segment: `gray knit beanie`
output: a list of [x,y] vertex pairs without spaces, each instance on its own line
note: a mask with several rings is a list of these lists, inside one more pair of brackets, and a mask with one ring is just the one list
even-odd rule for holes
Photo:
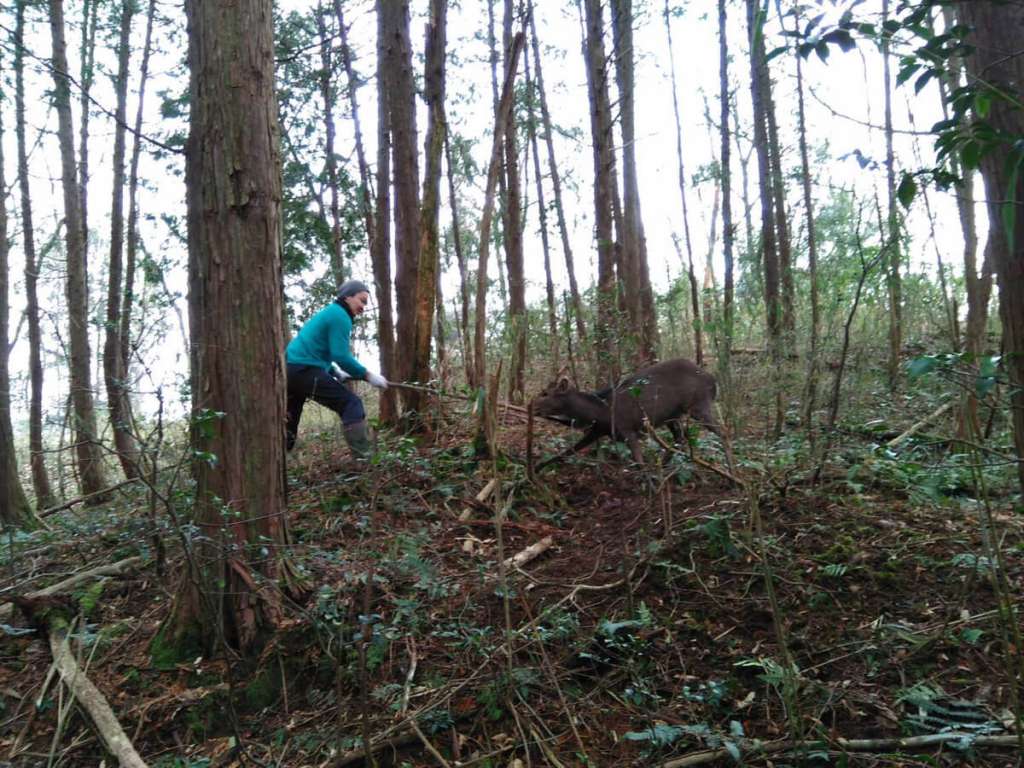
[[370,292],[369,287],[362,281],[353,279],[347,281],[340,286],[337,293],[336,299],[340,304],[347,297],[356,295],[362,292]]

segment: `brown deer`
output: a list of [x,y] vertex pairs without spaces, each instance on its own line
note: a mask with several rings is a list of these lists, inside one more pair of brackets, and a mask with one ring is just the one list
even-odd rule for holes
[[645,421],[653,427],[668,425],[677,444],[683,441],[680,419],[686,414],[711,431],[721,436],[722,432],[713,411],[716,389],[716,379],[688,359],[676,358],[642,368],[615,386],[596,392],[582,392],[563,377],[548,385],[533,401],[533,410],[536,415],[585,429],[585,434],[573,447],[537,466],[538,470],[607,436],[627,443],[636,462],[642,461],[639,438],[646,428]]

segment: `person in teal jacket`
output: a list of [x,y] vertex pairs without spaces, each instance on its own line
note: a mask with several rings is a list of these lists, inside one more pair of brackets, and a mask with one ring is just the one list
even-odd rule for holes
[[[356,456],[367,456],[371,447],[367,429],[365,409],[360,398],[341,382],[346,378],[361,379],[380,389],[386,389],[389,383],[383,376],[369,371],[351,354],[350,341],[353,320],[364,312],[369,299],[369,289],[361,280],[348,280],[338,290],[336,301],[317,313],[303,325],[286,349],[287,403],[286,445],[289,452],[294,446],[305,400],[310,399],[336,412],[342,420],[346,442]],[[345,373],[339,375],[332,370],[335,366]]]

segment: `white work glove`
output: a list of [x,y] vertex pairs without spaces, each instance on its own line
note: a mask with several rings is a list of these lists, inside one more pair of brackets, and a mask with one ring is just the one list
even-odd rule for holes
[[365,378],[369,384],[379,389],[387,389],[389,385],[387,379],[380,375],[372,372],[367,372]]
[[343,383],[352,377],[349,373],[345,372],[336,362],[331,362],[331,370],[332,374],[337,381]]

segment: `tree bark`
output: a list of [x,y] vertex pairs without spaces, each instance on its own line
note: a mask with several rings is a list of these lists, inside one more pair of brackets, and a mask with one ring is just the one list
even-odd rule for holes
[[[425,167],[420,224],[419,260],[416,317],[416,331],[413,380],[425,383],[432,378],[430,364],[433,323],[437,294],[440,255],[439,242],[440,186],[446,127],[444,106],[445,90],[447,0],[431,0],[429,21],[427,25],[425,47],[425,97],[428,113],[428,123],[425,144]],[[406,400],[407,407],[422,418],[425,414],[426,397],[422,391],[411,391]]]
[[[1011,407],[1017,459],[1024,458],[1024,238],[1021,231],[1024,220],[1024,177],[1021,154],[1009,140],[999,143],[982,157],[980,166],[985,185],[990,227],[990,252],[999,288],[1005,365],[1011,381]],[[974,51],[966,60],[970,77],[980,84],[990,84],[996,91],[987,121],[1001,136],[1014,137],[1024,133],[1024,121],[1019,106],[1019,94],[1024,91],[1024,59],[1020,55],[1020,31],[1024,25],[1024,8],[1017,4],[980,2],[960,4],[962,21],[974,28],[968,40],[974,45]],[[1024,489],[1024,462],[1018,462],[1019,483]]]
[[469,309],[470,287],[467,264],[463,248],[459,217],[450,139],[447,129],[444,136],[449,202],[452,215],[452,238],[460,279],[460,302],[458,315],[466,383],[472,387],[474,379],[473,355],[469,333]]
[[495,127],[487,176],[483,209],[481,214],[477,274],[476,309],[474,336],[474,376],[472,385],[476,387],[483,386],[486,379],[486,316],[487,270],[494,206],[494,199],[501,168],[501,160],[504,143],[504,131],[507,124],[507,115],[512,106],[515,74],[518,67],[518,59],[524,43],[524,35],[520,33],[515,36],[505,63],[505,71],[499,104],[495,117]]
[[570,289],[570,296],[578,342],[582,345],[586,335],[586,328],[581,299],[576,277],[573,254],[570,243],[561,190],[561,179],[554,151],[553,128],[544,85],[532,0],[531,0],[529,14],[530,32],[541,115],[548,160],[549,173],[551,180],[555,207]]
[[756,0],[746,0],[748,28],[749,32],[754,131],[754,143],[758,159],[761,207],[762,262],[763,268],[767,342],[773,373],[775,412],[772,430],[775,437],[781,435],[783,416],[780,373],[783,362],[782,343],[782,316],[780,298],[780,268],[776,242],[771,173],[766,122],[765,82],[768,76],[764,53],[763,34],[763,17]]
[[280,592],[273,586],[287,579],[284,452],[285,389],[283,324],[274,320],[282,316],[281,191],[279,136],[274,88],[274,56],[271,0],[242,0],[229,4],[189,0],[185,4],[189,30],[191,129],[186,151],[193,407],[192,446],[195,453],[195,521],[200,532],[166,632],[180,651],[194,645],[210,654],[222,638],[248,657],[258,653],[273,633],[281,615]]
[[[888,373],[890,388],[895,388],[898,380],[900,355],[902,344],[902,288],[900,270],[900,255],[901,224],[896,191],[895,162],[893,143],[891,58],[890,51],[890,34],[882,33],[882,48],[884,79],[884,112],[886,147],[886,171],[888,206],[887,231],[885,247],[887,255],[887,281],[889,300],[889,340]],[[883,0],[882,12],[883,24],[888,20],[890,0]]]
[[[378,9],[377,69],[378,73],[377,181],[375,215],[373,219],[374,235],[371,241],[371,255],[379,314],[378,325],[378,341],[383,375],[390,379],[400,376],[396,361],[394,312],[392,298],[392,281],[390,261],[391,237],[391,123],[387,92],[386,72],[388,65],[387,27],[384,14]],[[381,394],[379,418],[382,424],[393,424],[398,420],[397,393],[391,388]],[[349,70],[350,89],[353,82],[352,74]],[[341,30],[345,29],[344,23],[339,21]]]
[[[819,352],[818,345],[821,326],[821,314],[817,266],[818,262],[818,249],[812,190],[812,182],[806,128],[805,102],[802,57],[795,50],[797,85],[798,129],[803,197],[806,218],[808,258],[808,271],[811,312],[811,321],[807,367],[807,379],[804,389],[803,421],[812,449],[814,445],[813,415],[816,408],[819,374]],[[797,12],[796,25],[799,32],[801,15]],[[783,13],[779,4],[780,20]]]
[[106,500],[99,491],[107,486],[103,468],[103,454],[97,440],[98,436],[91,381],[91,355],[89,339],[87,271],[80,192],[76,167],[63,10],[63,0],[49,0],[51,33],[53,48],[52,59],[55,107],[58,115],[58,135],[61,155],[62,183],[65,212],[65,229],[67,262],[66,291],[68,306],[70,365],[70,391],[74,414],[73,425],[75,447],[82,494],[93,494],[93,504]]
[[15,452],[13,427],[11,419],[11,399],[9,365],[10,340],[9,335],[10,306],[9,301],[9,247],[6,199],[7,184],[5,174],[3,108],[0,104],[0,523],[5,528],[32,529],[39,523],[26,496],[18,474]]
[[44,458],[42,431],[42,394],[44,377],[41,359],[42,347],[40,317],[37,289],[39,267],[35,245],[33,215],[29,183],[24,72],[24,35],[26,0],[17,0],[14,42],[15,50],[15,107],[18,177],[20,195],[24,258],[24,279],[28,333],[30,388],[29,417],[29,452],[31,473],[37,508],[46,508],[56,504]]
[[[526,303],[523,246],[522,186],[520,176],[518,141],[515,109],[509,109],[506,118],[507,122],[504,135],[505,151],[505,162],[504,166],[506,185],[504,238],[509,286],[509,299],[508,328],[511,349],[508,385],[509,402],[520,404],[525,400],[525,372],[527,348],[528,318]],[[505,0],[503,23],[503,48],[506,58],[510,57],[513,35],[514,0]]]
[[733,394],[731,371],[731,356],[734,322],[734,229],[732,221],[731,191],[732,185],[731,167],[730,110],[728,62],[727,16],[726,0],[718,0],[720,91],[720,126],[723,252],[724,256],[724,288],[722,314],[723,324],[717,369],[725,406],[725,421],[731,428],[734,424],[733,405],[735,401]]
[[[389,114],[394,192],[395,282],[398,309],[395,364],[397,380],[407,380],[414,377],[420,246],[420,211],[415,89],[413,79],[408,0],[378,0],[377,7],[383,21],[384,66],[382,70],[385,87],[384,93]],[[403,405],[407,408],[415,404],[415,398],[408,397],[413,390],[402,390]]]
[[[148,83],[149,66],[152,49],[152,36],[155,13],[156,0],[150,0],[147,12],[145,39],[140,70],[138,102],[134,125],[134,142],[129,175],[129,206],[125,271],[119,335],[121,362],[121,369],[127,376],[131,369],[131,321],[134,305],[134,283],[139,239],[138,226],[138,173],[142,144],[142,130],[146,87]],[[187,346],[189,339],[183,338]]]
[[[795,351],[795,288],[793,272],[791,239],[787,217],[784,177],[782,167],[781,150],[770,71],[766,58],[763,67],[764,77],[762,82],[767,123],[773,199],[781,288],[781,316],[783,352],[787,356]],[[763,30],[759,38],[759,56],[765,56]]]
[[585,0],[585,54],[593,151],[595,230],[598,257],[596,367],[601,380],[614,381],[618,376],[614,337],[617,326],[613,202],[613,191],[615,187],[612,120],[608,91],[607,61],[603,41],[603,14],[600,0]]
[[559,350],[557,308],[554,290],[554,283],[552,273],[547,211],[537,137],[535,107],[537,100],[537,84],[531,75],[530,56],[525,56],[524,61],[524,70],[528,95],[528,115],[527,124],[529,148],[532,155],[537,199],[537,208],[544,264],[545,282],[545,294],[548,313],[549,334],[551,338],[550,349],[551,358],[554,366],[558,368]]
[[111,228],[103,366],[109,414],[118,458],[126,478],[133,479],[139,475],[139,453],[133,432],[131,407],[128,384],[128,369],[124,366],[121,352],[120,323],[123,272],[125,167],[127,95],[130,55],[130,34],[135,5],[133,0],[125,0],[121,6],[120,33],[118,45],[118,70],[115,85],[117,102],[115,117],[113,158],[113,186],[111,212]]
[[633,30],[633,0],[612,0],[612,23],[619,102],[620,126],[622,138],[624,236],[622,240],[625,261],[629,266],[637,294],[627,297],[627,301],[636,305],[639,362],[654,362],[657,358],[658,332],[653,293],[650,278],[645,234],[642,217],[636,156],[635,103],[635,76]]
[[86,263],[88,263],[89,241],[88,202],[88,186],[90,178],[89,153],[89,126],[92,106],[90,97],[95,71],[95,41],[98,17],[99,0],[83,0],[80,51],[80,60],[81,64],[78,87],[80,107],[79,124],[79,171],[78,175],[83,245]]

